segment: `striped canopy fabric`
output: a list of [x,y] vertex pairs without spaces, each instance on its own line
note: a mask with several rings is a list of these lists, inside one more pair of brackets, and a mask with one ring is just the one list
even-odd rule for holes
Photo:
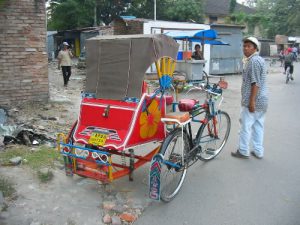
[[141,88],[145,73],[152,64],[163,57],[167,56],[174,59],[176,58],[179,45],[172,38],[162,34],[155,35],[126,35],[104,36],[98,36],[87,40],[86,48],[87,68],[87,78],[85,92],[95,94],[96,98],[121,100],[126,97],[133,97],[140,98],[141,94]]

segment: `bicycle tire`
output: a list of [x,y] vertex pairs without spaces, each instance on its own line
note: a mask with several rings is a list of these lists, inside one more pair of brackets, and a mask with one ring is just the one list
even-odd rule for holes
[[[190,148],[190,147],[186,132],[182,132],[182,128],[177,128],[171,132],[166,138],[163,143],[160,149],[160,154],[163,155],[164,160],[171,162],[176,165],[180,165],[181,167],[180,169],[176,169],[162,162],[161,171],[161,193],[160,197],[162,201],[166,202],[170,202],[177,195],[183,184],[187,171],[187,167],[185,157]],[[182,142],[183,140],[184,147],[183,151],[184,157],[182,157]],[[181,137],[183,133],[183,138]],[[175,144],[172,146],[173,142]]]
[[[226,112],[222,111],[218,111],[217,116],[216,114],[218,129],[218,137],[212,137],[211,133],[213,132],[213,118],[209,119],[210,120],[206,123],[202,124],[200,128],[196,137],[196,143],[201,146],[201,150],[198,156],[202,161],[209,161],[215,158],[221,152],[227,141],[229,136],[231,125],[231,121],[229,116]],[[218,141],[220,142],[217,146]]]
[[205,82],[208,86],[209,82],[209,78],[207,73],[203,70],[202,73],[203,75],[202,80],[205,81]]
[[288,66],[286,70],[286,85],[289,81],[290,77],[290,66]]

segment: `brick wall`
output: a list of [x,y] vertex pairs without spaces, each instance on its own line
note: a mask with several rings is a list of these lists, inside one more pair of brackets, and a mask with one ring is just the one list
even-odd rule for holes
[[45,4],[45,0],[4,0],[0,7],[0,106],[28,101],[47,101],[49,96],[48,71],[48,66],[46,48],[46,29]]

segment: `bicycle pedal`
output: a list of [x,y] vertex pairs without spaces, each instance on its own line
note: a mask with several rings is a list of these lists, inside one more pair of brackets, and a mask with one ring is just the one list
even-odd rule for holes
[[215,155],[215,150],[213,149],[208,149],[204,152],[206,152],[206,154],[211,155]]

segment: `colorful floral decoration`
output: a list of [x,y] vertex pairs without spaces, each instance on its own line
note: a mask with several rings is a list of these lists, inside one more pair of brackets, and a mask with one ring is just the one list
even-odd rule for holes
[[147,107],[147,111],[142,112],[139,120],[140,126],[140,137],[144,139],[146,138],[150,138],[154,136],[156,134],[161,117],[161,113],[158,102],[157,100],[152,100],[152,101],[148,108]]

